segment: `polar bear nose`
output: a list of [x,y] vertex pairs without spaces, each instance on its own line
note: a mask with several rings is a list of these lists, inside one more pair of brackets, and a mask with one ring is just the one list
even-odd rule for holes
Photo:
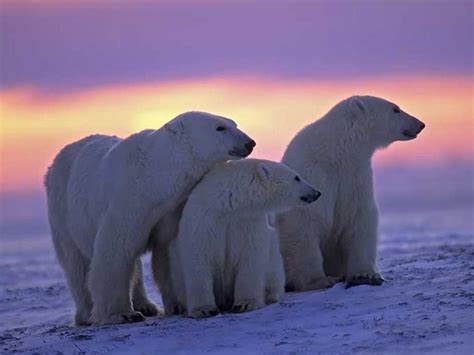
[[251,141],[245,144],[245,147],[249,153],[249,154],[254,150],[252,149],[256,146],[256,142],[253,140],[251,140]]
[[311,193],[300,197],[301,200],[305,202],[310,203],[315,202],[321,196],[321,192],[314,190],[315,191]]

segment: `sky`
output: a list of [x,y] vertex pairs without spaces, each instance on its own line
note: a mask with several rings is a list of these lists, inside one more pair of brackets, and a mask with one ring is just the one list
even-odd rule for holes
[[1,123],[0,160],[0,188],[4,191],[17,192],[41,189],[42,176],[58,150],[67,143],[93,133],[117,134],[124,137],[140,129],[157,128],[181,112],[192,110],[203,110],[231,117],[258,142],[254,157],[279,160],[287,144],[298,130],[318,118],[339,101],[354,94],[369,94],[389,99],[425,122],[428,126],[416,141],[399,143],[376,155],[376,165],[432,164],[456,160],[471,160],[474,153],[473,98],[473,2],[460,0],[364,1],[194,1],[100,1],[2,0],[0,4],[0,111]]

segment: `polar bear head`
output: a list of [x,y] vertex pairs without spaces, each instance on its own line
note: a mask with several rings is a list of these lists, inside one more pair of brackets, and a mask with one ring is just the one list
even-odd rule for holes
[[235,122],[227,118],[203,112],[198,112],[194,111],[181,114],[165,125],[166,131],[189,147],[196,158],[211,162],[240,159],[249,155],[252,151],[256,144],[250,137],[238,129]]
[[256,197],[261,197],[264,203],[269,209],[274,211],[283,210],[302,205],[307,205],[316,201],[322,194],[305,180],[295,171],[284,164],[270,161],[261,161],[256,164],[255,168],[257,177],[257,185],[259,185],[262,191],[262,195],[255,194]]
[[405,112],[397,105],[381,98],[369,96],[355,96],[348,99],[351,110],[353,114],[351,118],[356,126],[362,128],[359,132],[365,136],[374,145],[374,149],[386,146],[395,141],[402,141],[415,139],[425,126],[423,122]]
[[296,172],[283,164],[266,160],[254,159],[246,159],[238,161],[230,162],[213,171],[203,182],[206,199],[217,202],[214,206],[223,211],[237,211],[253,213],[257,211],[266,213],[282,211],[293,207],[309,205],[320,197],[321,193],[307,182]]

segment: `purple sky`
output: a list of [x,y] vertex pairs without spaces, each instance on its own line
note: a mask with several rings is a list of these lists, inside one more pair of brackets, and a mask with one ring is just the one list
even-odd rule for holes
[[0,54],[1,58],[1,89],[22,85],[34,85],[47,90],[71,90],[99,85],[245,74],[272,77],[316,79],[341,79],[379,75],[434,74],[458,74],[473,75],[473,6],[471,1],[446,0],[441,1],[315,1],[311,3],[261,2],[166,3],[137,1],[129,2],[94,1],[82,2],[29,2],[22,0],[1,2]]

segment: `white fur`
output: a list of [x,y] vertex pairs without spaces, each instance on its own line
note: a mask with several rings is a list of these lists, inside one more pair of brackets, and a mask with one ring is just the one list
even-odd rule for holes
[[[110,324],[143,320],[142,312],[146,315],[157,315],[157,307],[147,299],[143,285],[140,256],[151,244],[150,235],[153,228],[157,239],[161,238],[158,225],[163,216],[173,213],[184,200],[200,178],[218,162],[245,156],[248,152],[244,145],[251,139],[237,129],[234,121],[207,113],[189,112],[177,117],[158,130],[144,130],[125,139],[102,135],[90,136],[67,146],[57,155],[45,178],[47,192],[49,220],[56,253],[65,273],[76,307],[75,324]],[[220,126],[224,127],[223,132],[215,129]]]
[[268,228],[266,230],[267,238],[270,240],[269,261],[267,265],[266,278],[265,301],[266,304],[278,303],[283,297],[285,289],[285,281],[284,266],[280,248],[280,240],[278,230],[272,224],[268,215],[266,215]]
[[[219,311],[231,310],[236,312],[249,311],[280,300],[284,291],[284,271],[279,247],[277,231],[268,224],[267,213],[284,210],[294,206],[307,204],[317,199],[319,193],[303,180],[296,181],[297,173],[280,163],[260,160],[247,159],[220,165],[206,175],[189,196],[180,222],[178,238],[172,243],[170,252],[173,278],[173,285],[178,309],[186,309],[189,316],[199,318],[213,315]],[[300,197],[311,196],[313,200],[305,203]]]
[[297,171],[314,186],[322,191],[322,196],[319,202],[305,209],[299,208],[280,214],[277,218],[277,225],[280,235],[288,289],[298,291],[331,287],[338,278],[345,277],[349,285],[360,284],[381,284],[383,280],[378,271],[376,263],[377,247],[377,223],[378,215],[373,188],[371,158],[376,149],[386,146],[395,141],[413,139],[425,125],[415,118],[403,112],[396,112],[398,108],[395,104],[376,97],[363,96],[349,98],[339,103],[323,117],[300,131],[290,143],[281,161]]

